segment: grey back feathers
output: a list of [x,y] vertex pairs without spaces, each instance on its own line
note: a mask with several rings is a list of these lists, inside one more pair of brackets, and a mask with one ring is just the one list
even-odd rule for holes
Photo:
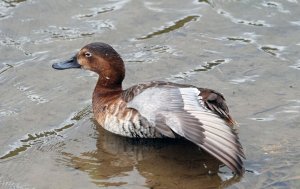
[[145,118],[150,122],[150,125],[154,126],[158,132],[165,136],[174,138],[176,134],[189,140],[197,145],[221,161],[235,172],[240,174],[244,171],[243,164],[241,157],[245,157],[237,135],[232,128],[228,126],[226,122],[220,117],[207,108],[202,100],[199,89],[192,87],[187,87],[183,88],[177,87],[154,87],[148,88],[136,96],[132,100],[128,102],[127,107],[135,109]]

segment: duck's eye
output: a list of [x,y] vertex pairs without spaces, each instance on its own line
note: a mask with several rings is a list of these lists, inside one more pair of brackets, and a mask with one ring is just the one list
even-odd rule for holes
[[85,57],[89,57],[88,58],[92,56],[92,53],[89,52],[85,52]]

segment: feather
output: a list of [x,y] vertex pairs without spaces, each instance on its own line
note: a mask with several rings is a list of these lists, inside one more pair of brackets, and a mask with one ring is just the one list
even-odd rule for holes
[[127,106],[136,110],[144,117],[163,135],[173,138],[175,137],[174,133],[189,140],[208,152],[238,174],[242,174],[244,170],[243,163],[241,158],[245,158],[245,156],[237,135],[226,120],[229,116],[227,108],[222,96],[217,93],[208,94],[212,92],[205,90],[209,98],[201,95],[201,90],[192,86],[186,87],[174,86],[170,87],[168,83],[168,88],[163,85],[155,87],[149,87],[139,92],[133,99],[128,102]]

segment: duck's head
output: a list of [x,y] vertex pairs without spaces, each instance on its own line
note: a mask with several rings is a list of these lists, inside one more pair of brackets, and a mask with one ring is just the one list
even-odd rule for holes
[[123,61],[119,54],[109,45],[104,43],[98,42],[94,42],[96,43],[91,43],[83,47],[75,56],[68,60],[63,62],[53,64],[52,67],[55,69],[61,70],[73,68],[80,68],[90,70],[99,74],[99,84],[106,86],[110,86],[121,85],[122,82],[125,76],[125,69]]

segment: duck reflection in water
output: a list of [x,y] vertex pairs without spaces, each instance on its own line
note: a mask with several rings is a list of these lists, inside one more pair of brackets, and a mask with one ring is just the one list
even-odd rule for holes
[[[92,120],[97,133],[97,139],[96,150],[81,153],[79,156],[69,153],[63,152],[64,162],[71,167],[88,173],[93,183],[99,186],[106,187],[114,186],[119,187],[144,186],[148,188],[224,188],[239,181],[241,177],[236,175],[227,180],[221,178],[222,174],[225,178],[227,173],[220,173],[219,167],[223,165],[216,159],[205,152],[200,150],[197,146],[186,140],[162,139],[136,139],[121,137],[117,135],[107,132],[94,121]],[[232,176],[231,172],[229,175]]]

